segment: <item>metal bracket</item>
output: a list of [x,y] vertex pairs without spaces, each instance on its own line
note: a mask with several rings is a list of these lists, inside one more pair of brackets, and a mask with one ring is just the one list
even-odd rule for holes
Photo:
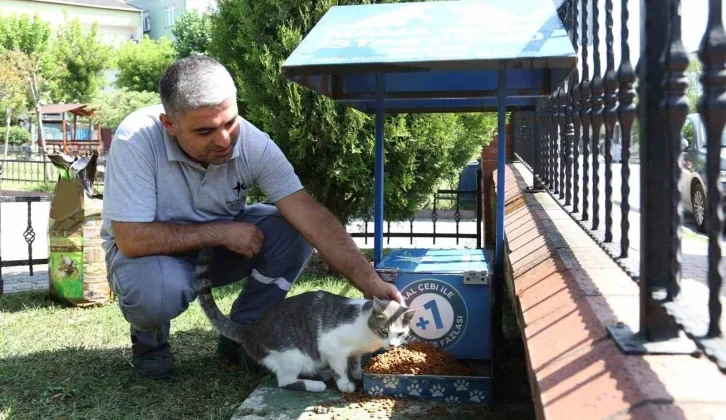
[[387,282],[396,282],[399,269],[393,268],[387,269],[383,268],[381,269],[376,269],[376,271],[383,280]]
[[659,354],[663,355],[672,354],[700,355],[700,351],[693,340],[689,339],[683,331],[679,331],[678,337],[666,340],[652,341],[647,341],[641,332],[633,332],[630,327],[622,323],[615,325],[607,326],[607,330],[621,351],[626,354]]
[[490,273],[485,271],[465,271],[463,274],[463,283],[466,285],[485,285],[489,284],[490,280]]
[[526,187],[523,191],[524,193],[533,194],[543,192],[547,190],[542,186],[533,186],[531,187]]

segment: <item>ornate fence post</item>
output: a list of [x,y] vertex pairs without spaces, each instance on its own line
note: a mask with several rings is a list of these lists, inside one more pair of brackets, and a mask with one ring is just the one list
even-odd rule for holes
[[612,216],[612,162],[613,158],[612,153],[612,143],[617,117],[616,113],[617,101],[617,85],[616,74],[614,68],[614,56],[613,45],[614,41],[613,30],[613,0],[606,0],[605,6],[606,8],[606,54],[605,93],[605,145],[604,143],[605,154],[605,242],[612,242],[613,239],[612,228],[613,221]]
[[549,188],[549,145],[548,102],[545,100],[539,108],[541,140],[540,141],[542,157],[543,179],[544,187]]
[[[572,210],[574,214],[579,212],[579,185],[580,181],[579,164],[579,152],[581,133],[581,122],[580,118],[581,100],[578,69],[576,68],[571,77],[572,86],[571,89],[571,116],[573,123],[573,138],[571,144],[571,149],[573,152],[573,161],[574,165],[573,172],[574,177]],[[577,56],[579,43],[578,30],[579,0],[573,0],[572,5],[573,31],[573,44]]]
[[589,221],[589,166],[590,128],[590,122],[591,94],[589,76],[588,51],[588,0],[582,0],[583,19],[582,48],[582,59],[583,73],[580,85],[581,101],[582,106],[580,113],[580,117],[582,124],[583,167],[583,206],[581,218],[582,221]]
[[630,244],[629,237],[630,187],[629,183],[630,173],[630,152],[633,122],[635,118],[636,108],[634,103],[635,91],[633,87],[635,80],[635,74],[630,61],[629,32],[627,25],[629,17],[628,0],[622,0],[621,33],[621,63],[618,71],[619,91],[619,99],[618,114],[621,130],[622,154],[621,181],[621,258],[627,258]]
[[590,114],[592,125],[592,158],[593,184],[592,188],[593,194],[593,198],[592,229],[596,231],[599,227],[600,217],[599,212],[600,208],[600,204],[599,200],[600,196],[599,182],[600,178],[599,169],[599,156],[600,136],[603,120],[603,100],[604,90],[603,81],[601,77],[599,23],[599,1],[593,1],[593,60],[594,64],[593,77],[591,82],[592,98],[592,106]]
[[681,235],[682,215],[680,177],[682,172],[681,149],[681,132],[689,107],[685,92],[688,86],[686,72],[689,62],[688,57],[681,39],[681,19],[680,6],[681,0],[672,0],[671,7],[671,26],[669,43],[666,47],[663,60],[666,71],[662,86],[665,93],[665,98],[661,104],[662,120],[667,123],[667,140],[666,147],[669,152],[667,157],[668,167],[667,172],[670,178],[668,208],[670,230],[669,235],[669,255],[670,269],[667,287],[668,299],[674,299],[680,293],[681,259]]
[[543,145],[540,114],[538,108],[533,113],[533,128],[532,132],[533,140],[533,167],[534,171],[533,184],[533,190],[541,191],[543,189],[542,180],[542,143]]
[[722,251],[722,234],[724,227],[724,216],[722,210],[722,189],[720,177],[721,134],[726,123],[726,102],[723,98],[726,91],[726,34],[722,19],[722,0],[710,0],[707,28],[701,43],[698,56],[703,64],[703,71],[701,77],[704,93],[698,104],[698,109],[706,127],[707,139],[707,175],[708,229],[709,247],[708,252],[709,320],[708,337],[713,338],[722,336],[720,321],[722,314],[722,306],[719,299],[720,291],[723,286],[723,273],[720,267]]
[[560,134],[558,138],[559,150],[559,199],[565,199],[565,168],[567,164],[566,159],[567,154],[566,145],[566,136],[565,132],[567,112],[567,97],[563,85],[557,94],[558,106],[558,126]]
[[558,141],[559,137],[558,122],[558,107],[555,98],[555,93],[549,98],[550,106],[550,144],[551,150],[550,154],[551,158],[551,187],[553,190],[554,194],[558,194],[559,188],[558,166],[559,162]]
[[[679,229],[681,224],[677,221],[679,200],[677,181],[680,174],[672,174],[678,165],[678,157],[680,150],[680,131],[685,115],[683,73],[688,65],[681,39],[680,0],[672,0],[669,7],[663,7],[661,2],[645,0],[641,9],[642,35],[640,60],[638,65],[639,81],[638,87],[641,152],[641,184],[649,188],[642,188],[641,199],[640,295],[640,331],[635,333],[622,326],[609,326],[608,330],[624,353],[659,353],[688,354],[696,350],[695,342],[687,338],[668,311],[678,293],[678,269],[672,263],[666,264],[677,253],[678,233],[673,228]],[[668,93],[666,97],[664,86]]]

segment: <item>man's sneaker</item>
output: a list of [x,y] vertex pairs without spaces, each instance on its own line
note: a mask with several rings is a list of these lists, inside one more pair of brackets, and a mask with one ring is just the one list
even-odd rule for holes
[[167,343],[159,347],[154,348],[145,345],[137,341],[132,336],[132,341],[133,365],[137,378],[162,379],[173,379],[174,364],[175,360],[172,354],[170,345]]
[[219,356],[224,360],[232,364],[246,366],[249,372],[255,372],[255,373],[264,371],[264,368],[254,361],[242,348],[240,344],[224,336],[219,335],[219,338],[217,351]]

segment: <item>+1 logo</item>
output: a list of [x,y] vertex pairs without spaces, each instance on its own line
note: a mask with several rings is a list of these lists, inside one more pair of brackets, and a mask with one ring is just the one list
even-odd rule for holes
[[458,342],[466,328],[468,310],[461,294],[452,286],[447,283],[437,279],[423,279],[414,282],[403,288],[402,293],[406,298],[409,307],[417,309],[417,319],[411,326],[411,330],[416,340],[425,342],[446,348]]

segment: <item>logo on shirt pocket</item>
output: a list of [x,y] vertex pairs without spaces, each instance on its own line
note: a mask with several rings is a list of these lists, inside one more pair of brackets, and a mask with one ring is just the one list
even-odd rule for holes
[[232,208],[240,208],[246,199],[247,195],[247,187],[245,183],[238,180],[232,187],[232,189],[235,193],[236,197],[230,200],[225,201],[228,206]]
[[236,191],[238,198],[242,192],[246,193],[243,195],[246,195],[247,187],[244,182],[237,181],[235,186],[232,187],[233,190]]

